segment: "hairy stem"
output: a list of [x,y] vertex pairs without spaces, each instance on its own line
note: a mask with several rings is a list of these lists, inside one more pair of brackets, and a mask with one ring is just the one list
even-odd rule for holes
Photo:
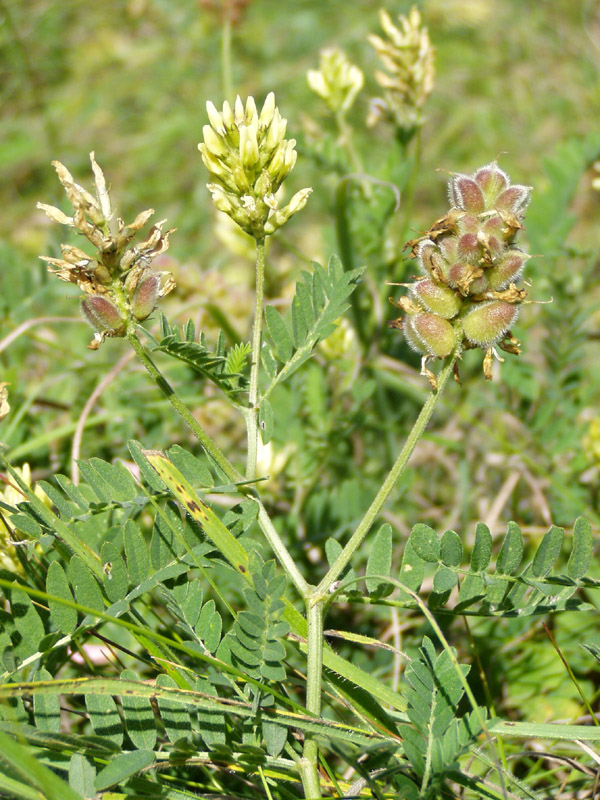
[[258,447],[258,420],[259,410],[258,383],[260,359],[261,334],[264,298],[265,243],[264,239],[256,239],[256,272],[255,311],[252,338],[251,365],[249,393],[249,406],[246,416],[248,443],[246,474],[247,480],[253,480],[256,476],[256,467]]
[[234,483],[242,482],[244,478],[235,468],[223,454],[180,398],[154,363],[134,331],[129,331],[127,337],[137,356],[157,386],[179,415],[189,427],[204,449],[207,454],[229,479]]
[[354,553],[362,543],[405,468],[419,440],[423,434],[451,374],[458,354],[453,354],[441,370],[437,381],[438,385],[436,390],[431,392],[422,409],[406,441],[388,475],[361,521],[348,542],[317,588],[316,593],[321,596],[326,596],[330,588],[340,575],[350,561]]
[[[209,456],[228,478],[234,483],[244,482],[244,478],[218,448],[156,366],[133,330],[128,332],[128,339],[139,359],[157,386],[202,445]],[[256,494],[247,492],[248,496],[256,502],[259,508],[258,521],[267,541],[289,578],[303,598],[309,597],[310,588],[278,533],[264,506]]]
[[[324,602],[320,600],[309,600],[307,604],[307,623],[308,627],[307,640],[307,674],[306,707],[308,712],[317,716],[321,715],[323,645]],[[300,769],[303,786],[306,798],[321,798],[321,793],[318,766],[318,742],[307,733],[304,745]]]

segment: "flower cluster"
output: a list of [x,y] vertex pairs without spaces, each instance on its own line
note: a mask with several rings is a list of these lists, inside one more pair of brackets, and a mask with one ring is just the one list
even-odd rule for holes
[[207,186],[217,209],[227,214],[247,233],[257,240],[264,239],[288,221],[291,216],[304,207],[312,189],[304,189],[296,193],[287,205],[281,208],[276,194],[293,167],[297,156],[294,139],[285,140],[287,122],[276,107],[274,93],[269,93],[259,114],[253,97],[248,97],[245,108],[239,95],[232,109],[229,103],[225,102],[221,113],[209,100],[207,107],[210,124],[203,127],[204,141],[198,145],[204,163],[210,174],[211,182]]
[[494,162],[479,169],[472,176],[456,175],[449,183],[449,195],[452,206],[448,214],[421,237],[409,243],[424,275],[409,287],[409,294],[397,303],[407,313],[405,318],[391,323],[392,327],[401,327],[410,346],[424,355],[423,372],[435,387],[435,378],[425,365],[432,357],[445,358],[453,352],[477,347],[485,349],[484,372],[486,379],[491,379],[492,356],[499,358],[494,346],[515,354],[519,353],[518,342],[511,335],[510,328],[517,318],[520,305],[527,293],[516,285],[529,256],[515,245],[516,236],[522,228],[522,220],[530,198],[531,187],[510,184],[509,178]]
[[358,66],[352,64],[340,48],[330,48],[320,52],[319,70],[308,70],[307,75],[308,86],[322,98],[329,109],[334,113],[344,112],[350,109],[357,95],[364,83],[364,75]]
[[384,90],[384,98],[373,101],[368,124],[373,125],[383,117],[391,119],[400,130],[411,131],[422,123],[422,109],[433,88],[434,70],[434,51],[426,28],[422,26],[419,11],[413,6],[408,16],[399,16],[400,27],[396,27],[385,10],[380,10],[380,22],[387,39],[372,34],[368,38],[388,72],[377,71],[375,75],[377,81]]
[[153,208],[142,212],[127,226],[120,218],[115,220],[104,175],[91,152],[90,157],[95,180],[96,197],[77,184],[65,166],[57,161],[52,162],[74,211],[73,216],[68,216],[56,207],[41,203],[36,204],[54,221],[72,227],[88,239],[98,252],[93,257],[74,245],[61,244],[62,258],[40,257],[49,264],[49,269],[63,281],[77,284],[85,294],[81,304],[83,317],[97,331],[89,348],[98,349],[104,337],[125,336],[129,325],[133,320],[144,321],[156,307],[157,301],[173,289],[175,285],[170,273],[153,271],[150,267],[151,261],[168,249],[170,235],[174,229],[163,233],[164,220],[154,224],[144,241],[133,245],[133,240],[154,213]]

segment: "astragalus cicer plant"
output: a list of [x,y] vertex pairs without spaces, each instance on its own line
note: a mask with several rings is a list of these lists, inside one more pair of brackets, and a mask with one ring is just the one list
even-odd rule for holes
[[[5,601],[0,632],[4,683],[0,687],[0,745],[12,771],[0,779],[0,791],[27,798],[150,797],[169,798],[263,796],[268,798],[392,796],[423,800],[454,796],[539,797],[511,769],[498,740],[518,736],[593,739],[588,726],[532,725],[497,718],[479,699],[438,621],[439,615],[513,617],[590,608],[576,593],[600,585],[585,575],[592,557],[592,533],[586,519],[576,521],[568,563],[559,562],[564,530],[553,526],[528,558],[520,527],[511,523],[495,558],[490,530],[480,522],[467,560],[464,537],[449,529],[440,537],[429,525],[416,524],[404,544],[401,565],[393,564],[394,529],[387,521],[374,530],[465,349],[483,348],[486,379],[497,347],[514,354],[519,350],[511,331],[526,292],[517,283],[528,257],[517,245],[531,189],[514,184],[495,163],[450,179],[450,211],[410,245],[422,273],[399,304],[406,314],[399,323],[409,344],[420,352],[431,389],[409,435],[380,486],[343,541],[326,530],[328,563],[314,579],[283,532],[282,516],[296,512],[265,493],[257,466],[260,443],[269,444],[278,421],[270,401],[336,329],[365,268],[345,269],[337,257],[302,274],[287,317],[264,302],[265,240],[304,207],[311,190],[303,189],[284,204],[279,192],[296,161],[295,140],[286,138],[286,123],[269,93],[260,113],[252,97],[218,109],[210,102],[201,151],[214,204],[256,241],[256,302],[250,342],[225,348],[224,335],[212,350],[190,321],[181,330],[160,316],[160,331],[144,329],[162,295],[174,288],[170,275],[152,270],[150,260],[166,250],[169,235],[158,222],[141,243],[133,243],[152,212],[142,212],[129,227],[114,217],[105,179],[92,154],[95,195],[78,185],[64,166],[54,163],[74,210],[72,215],[42,204],[50,218],[83,234],[95,253],[62,244],[62,258],[44,257],[53,273],[83,289],[82,312],[95,331],[92,349],[112,347],[111,338],[126,338],[154,382],[203,447],[199,457],[176,445],[164,452],[153,442],[128,444],[135,471],[96,459],[81,463],[82,487],[62,475],[42,484],[44,499],[0,456],[25,503],[0,503],[23,555],[26,577],[0,572]],[[430,630],[413,658],[392,647],[405,671],[397,686],[340,654],[325,639],[324,619],[338,604],[391,607],[397,615],[419,612]],[[246,461],[220,449],[155,362],[162,353],[182,362],[215,386],[247,423]],[[335,74],[343,83],[342,101],[324,79],[310,83],[339,112],[352,103],[361,81],[341,57],[329,55],[320,74]],[[382,18],[396,49],[411,46],[425,81],[431,69],[415,12],[401,34]],[[348,643],[380,646],[376,638],[353,630],[331,632]],[[89,644],[95,636],[110,646],[110,656],[96,664]],[[427,82],[414,99],[409,125],[417,125]],[[383,80],[391,113],[400,88]],[[395,49],[375,42],[390,70]],[[363,576],[353,571],[371,535]],[[426,365],[435,359],[441,363],[436,375]]]

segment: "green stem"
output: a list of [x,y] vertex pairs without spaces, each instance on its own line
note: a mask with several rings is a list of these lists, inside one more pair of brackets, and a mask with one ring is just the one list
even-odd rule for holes
[[437,389],[431,392],[422,409],[406,441],[388,475],[364,516],[348,542],[317,588],[315,594],[321,597],[326,597],[332,585],[338,578],[350,561],[354,553],[362,543],[405,468],[419,440],[423,434],[439,399],[442,394],[453,369],[458,354],[454,354],[443,367],[437,379]]
[[[243,482],[244,478],[221,452],[173,389],[149,356],[144,347],[132,329],[128,333],[128,338],[139,359],[151,377],[163,394],[180,416],[190,428],[205,450],[227,477],[234,483]],[[279,535],[263,504],[255,494],[250,496],[257,504],[259,509],[258,521],[268,543],[292,582],[303,598],[308,598],[311,589],[300,572],[294,560]]]
[[[308,712],[320,718],[321,712],[322,684],[324,601],[312,599],[307,602],[307,675],[306,708]],[[321,798],[321,792],[318,768],[318,742],[307,732],[304,746],[300,769],[302,781],[306,798]]]
[[352,131],[346,120],[345,115],[343,111],[338,111],[335,116],[339,134],[339,141],[346,151],[352,167],[355,172],[359,174],[364,172],[363,165],[353,144]]
[[253,480],[256,476],[256,467],[258,447],[258,419],[260,404],[258,394],[258,383],[260,360],[261,332],[263,312],[264,294],[265,246],[265,239],[256,239],[256,274],[255,311],[252,338],[251,365],[249,393],[249,405],[246,415],[248,442],[246,476],[247,480]]
[[140,361],[163,394],[180,416],[184,420],[209,456],[228,478],[234,483],[242,482],[244,478],[222,453],[174,390],[156,366],[133,330],[129,330],[127,336],[129,341]]

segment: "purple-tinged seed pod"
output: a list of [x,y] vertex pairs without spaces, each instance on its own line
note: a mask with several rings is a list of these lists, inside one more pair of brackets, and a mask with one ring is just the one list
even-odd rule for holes
[[439,247],[430,239],[424,239],[419,243],[417,251],[417,258],[423,272],[430,275],[435,278],[443,274],[444,263]]
[[498,196],[495,206],[499,211],[504,211],[516,215],[520,220],[523,216],[531,198],[532,187],[521,185],[514,185],[509,187]]
[[410,289],[410,294],[425,310],[445,319],[451,319],[459,313],[461,306],[461,301],[455,292],[451,289],[430,279],[425,278],[412,285]]
[[518,306],[497,300],[475,304],[462,319],[463,332],[467,340],[474,345],[484,347],[489,347],[500,340],[518,317]]
[[464,175],[458,175],[449,181],[449,199],[454,206],[468,212],[479,214],[485,210],[485,203],[484,196],[480,188],[475,181],[471,177]]
[[134,317],[139,321],[145,320],[154,310],[156,306],[159,294],[160,286],[160,276],[154,272],[149,272],[146,276],[142,277],[133,291],[130,302],[131,311]]
[[475,171],[474,179],[480,188],[485,198],[485,207],[489,209],[495,206],[495,202],[499,194],[509,186],[510,181],[506,173],[498,167],[497,163],[493,162]]
[[459,259],[472,262],[476,262],[479,258],[481,254],[479,241],[477,235],[474,233],[467,233],[462,235],[458,241],[457,255]]
[[408,344],[418,352],[441,358],[447,357],[456,346],[456,336],[452,325],[446,320],[434,314],[428,313],[423,313],[405,317],[403,325],[403,330]]
[[498,264],[486,272],[488,284],[488,288],[493,291],[499,291],[508,287],[510,283],[518,280],[522,272],[527,261],[531,257],[527,254],[518,250],[509,250]]
[[93,329],[100,333],[107,333],[113,336],[124,336],[126,329],[126,324],[115,305],[106,297],[99,295],[90,295],[81,301],[81,308],[84,318]]

